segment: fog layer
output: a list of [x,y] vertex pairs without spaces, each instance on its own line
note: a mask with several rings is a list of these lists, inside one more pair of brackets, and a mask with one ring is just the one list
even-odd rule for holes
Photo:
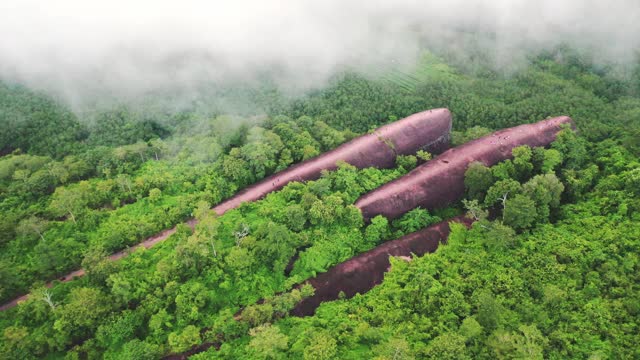
[[282,88],[294,92],[322,85],[330,76],[344,69],[371,69],[387,64],[410,64],[424,46],[443,47],[463,57],[469,43],[464,41],[461,34],[486,34],[475,45],[486,49],[495,68],[508,68],[518,64],[528,52],[568,43],[579,49],[592,51],[600,62],[624,64],[633,60],[640,43],[640,2],[636,0],[605,1],[587,0],[441,0],[425,1],[403,0],[386,1],[364,0],[343,1],[335,0],[312,1],[302,0],[260,1],[256,0],[210,1],[182,0],[178,1],[122,0],[101,1],[73,0],[43,1],[25,0],[5,0],[0,5],[0,79],[22,83],[60,95],[72,105],[81,105],[94,96],[121,98],[135,97],[164,89],[178,89],[186,94],[203,83],[215,81],[252,81],[266,74]]

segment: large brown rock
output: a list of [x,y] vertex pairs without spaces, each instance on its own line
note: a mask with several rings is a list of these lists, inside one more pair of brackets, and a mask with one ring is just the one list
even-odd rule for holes
[[336,162],[344,161],[358,168],[374,167],[383,168],[389,168],[395,166],[395,160],[398,155],[415,154],[419,149],[435,153],[439,153],[449,148],[452,119],[448,109],[434,109],[418,113],[381,127],[370,133],[356,138],[342,145],[335,149],[281,171],[239,192],[232,197],[213,208],[216,213],[220,215],[229,210],[238,207],[241,203],[254,201],[262,198],[269,193],[280,189],[290,182],[295,181],[306,181],[318,179],[323,170],[333,170],[337,168]]
[[401,256],[408,257],[414,254],[419,256],[436,250],[440,243],[446,241],[450,232],[449,222],[460,222],[470,227],[471,220],[462,216],[459,216],[406,235],[395,240],[387,242],[373,249],[352,258],[307,281],[316,289],[314,295],[301,301],[290,313],[296,316],[305,316],[312,315],[320,304],[325,301],[337,300],[341,291],[346,298],[351,298],[357,293],[363,294],[382,282],[385,274],[388,270],[390,265],[389,256]]
[[419,206],[429,210],[443,207],[461,198],[464,193],[464,174],[469,164],[476,161],[491,166],[512,157],[512,149],[522,145],[528,145],[532,147],[548,146],[555,139],[563,124],[574,125],[569,117],[563,116],[545,120],[532,124],[527,124],[498,131],[447,151],[430,161],[418,167],[404,176],[386,184],[381,187],[366,194],[356,201],[355,206],[361,210],[364,218],[369,219],[377,215],[382,215],[390,219],[396,218],[410,210]]

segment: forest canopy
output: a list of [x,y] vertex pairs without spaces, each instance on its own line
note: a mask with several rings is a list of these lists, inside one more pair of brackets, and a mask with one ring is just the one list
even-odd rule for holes
[[[94,111],[89,120],[58,100],[20,85],[0,82],[0,300],[5,303],[27,292],[30,298],[0,313],[0,358],[105,359],[153,359],[194,349],[207,350],[191,358],[312,359],[639,358],[640,294],[640,76],[622,77],[565,47],[532,56],[527,67],[507,76],[487,67],[465,68],[446,55],[425,54],[414,70],[396,70],[368,77],[352,71],[336,76],[326,87],[293,99],[267,86],[252,90],[251,97],[263,113],[238,115],[197,108],[165,113],[124,105]],[[438,107],[448,107],[454,115],[452,140],[455,146],[504,128],[560,115],[572,116],[578,132],[565,128],[548,148],[517,147],[512,158],[491,167],[475,162],[466,170],[464,199],[444,209],[415,209],[392,221],[379,216],[366,223],[353,203],[362,195],[402,175],[434,157],[425,152],[399,157],[392,169],[358,169],[345,163],[314,181],[293,184],[217,217],[208,209],[271,174],[332,149],[358,135],[415,112]],[[382,284],[367,293],[322,304],[313,317],[289,317],[289,310],[315,290],[298,284],[380,244],[464,213],[476,220],[471,229],[454,223],[447,243],[430,255],[394,260]],[[107,257],[177,224],[176,232],[150,249],[136,249],[117,262]],[[69,282],[54,281],[81,266],[87,274]],[[192,217],[199,221],[193,229],[183,223]]]

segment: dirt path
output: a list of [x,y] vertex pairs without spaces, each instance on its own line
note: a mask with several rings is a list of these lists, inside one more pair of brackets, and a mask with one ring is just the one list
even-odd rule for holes
[[[158,243],[163,241],[176,232],[176,227],[165,230],[157,234],[146,239],[140,243],[134,246],[115,253],[109,256],[109,260],[114,261],[118,260],[128,255],[129,253],[134,251],[139,248],[150,248]],[[29,294],[25,294],[6,303],[0,306],[0,312],[14,307],[20,302],[29,299]],[[81,268],[59,278],[54,281],[67,282],[72,280],[75,278],[80,277],[85,275],[85,271]],[[194,219],[190,219],[185,223],[193,229],[197,221]],[[53,286],[53,281],[52,281],[44,285],[49,288]]]

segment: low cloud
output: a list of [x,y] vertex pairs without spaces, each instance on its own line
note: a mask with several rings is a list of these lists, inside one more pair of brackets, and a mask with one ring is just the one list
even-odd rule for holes
[[567,43],[578,49],[592,51],[600,62],[624,65],[633,61],[640,46],[640,3],[636,0],[611,1],[573,0],[444,0],[424,1],[402,0],[390,1],[286,0],[274,1],[240,0],[229,2],[185,0],[178,1],[114,0],[103,2],[80,0],[39,1],[17,0],[0,3],[0,78],[52,92],[78,108],[93,103],[97,97],[119,99],[137,98],[153,92],[171,90],[188,98],[204,84],[215,82],[242,82],[250,84],[266,75],[281,88],[293,93],[321,85],[336,72],[346,69],[374,69],[391,64],[411,64],[424,46],[445,49],[463,58],[471,45],[487,52],[495,68],[508,68],[520,63],[527,53]]

